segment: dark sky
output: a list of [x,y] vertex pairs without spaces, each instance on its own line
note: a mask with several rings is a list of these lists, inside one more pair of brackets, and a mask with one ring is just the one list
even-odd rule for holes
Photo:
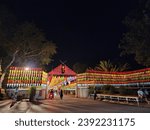
[[134,64],[133,59],[128,57],[121,59],[119,55],[120,51],[119,52],[118,45],[122,37],[122,33],[126,30],[124,25],[122,23],[123,20],[128,13],[137,6],[138,0],[79,0],[81,1],[73,0],[66,1],[60,0],[5,0],[0,4],[5,4],[17,17],[21,22],[26,21],[30,21],[34,22],[37,26],[45,32],[47,38],[55,42],[58,48],[57,53],[54,57],[54,60],[52,64],[56,65],[60,63],[59,60],[63,61],[67,60],[67,64],[70,66],[77,62],[85,63],[89,66],[94,66],[101,60],[109,59],[116,62],[122,61],[124,60],[129,62],[129,64]]

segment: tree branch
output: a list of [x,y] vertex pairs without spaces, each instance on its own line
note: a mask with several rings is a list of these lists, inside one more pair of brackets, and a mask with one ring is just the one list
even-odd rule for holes
[[40,49],[36,49],[38,50],[34,50],[29,52],[25,52],[25,56],[27,56],[34,53],[38,51],[40,51]]
[[36,54],[24,56],[27,58],[34,57],[38,56],[42,54],[42,51]]
[[7,66],[4,71],[5,73],[7,70],[13,63],[15,61],[16,55],[19,51],[20,50],[16,50],[13,55],[13,57],[11,61]]
[[6,73],[8,69],[12,64],[15,60],[16,56],[16,55],[19,51],[20,50],[16,50],[13,55],[13,57],[11,61],[4,70],[4,72],[3,72],[1,77],[0,80],[0,88],[2,88],[2,83],[6,74]]

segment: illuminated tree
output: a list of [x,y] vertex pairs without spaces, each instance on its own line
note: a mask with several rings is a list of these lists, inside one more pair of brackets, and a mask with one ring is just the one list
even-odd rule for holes
[[[14,25],[8,23],[9,26],[5,25],[4,21],[11,21],[10,17],[3,17],[2,16],[7,14],[4,13],[2,14],[0,14],[0,16],[2,19],[0,18],[0,33],[2,37],[0,39],[0,47],[3,52],[0,57],[1,57],[2,61],[2,75],[0,81],[0,88],[2,87],[2,83],[9,67],[16,64],[22,66],[27,64],[31,62],[35,64],[39,64],[35,66],[41,65],[40,66],[50,63],[54,54],[56,54],[56,46],[53,42],[49,41],[45,38],[44,33],[38,29],[35,25],[36,24],[26,22],[22,24],[16,25],[16,23],[14,23]],[[12,28],[10,27],[13,26]]]

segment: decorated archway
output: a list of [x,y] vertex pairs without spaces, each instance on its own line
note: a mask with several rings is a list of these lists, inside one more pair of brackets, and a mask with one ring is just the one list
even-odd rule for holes
[[61,64],[55,68],[51,71],[49,73],[48,84],[49,88],[47,89],[51,89],[58,90],[63,89],[66,94],[69,93],[75,93],[76,85],[76,73],[66,65],[65,64]]

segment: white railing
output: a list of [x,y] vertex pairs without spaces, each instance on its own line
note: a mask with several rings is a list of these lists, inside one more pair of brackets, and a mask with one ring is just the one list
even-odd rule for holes
[[139,98],[135,96],[127,96],[113,95],[101,94],[97,94],[97,98],[101,100],[105,100],[114,101],[120,102],[121,101],[128,103],[132,102],[136,102],[139,107]]

